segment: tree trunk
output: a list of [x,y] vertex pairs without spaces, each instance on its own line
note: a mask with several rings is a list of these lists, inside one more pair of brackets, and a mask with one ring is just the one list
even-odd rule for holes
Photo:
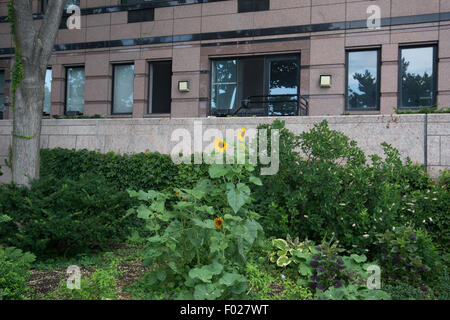
[[[28,186],[31,180],[39,177],[40,163],[40,143],[41,121],[43,110],[44,90],[43,73],[37,70],[34,74],[23,79],[16,90],[16,95],[14,107],[13,133],[12,142],[12,179],[15,184]],[[24,70],[26,75],[32,73]],[[24,65],[24,69],[28,68]]]
[[[12,176],[13,182],[19,185],[29,186],[31,180],[39,178],[40,164],[40,144],[41,122],[43,111],[45,73],[56,38],[64,7],[65,1],[59,0],[49,0],[39,30],[35,29],[32,13],[32,0],[10,0],[8,16],[10,20],[15,47],[16,65],[19,61],[24,70],[16,71],[21,74],[13,74],[13,87],[16,86],[13,104],[12,162]],[[24,76],[16,84],[14,79]]]

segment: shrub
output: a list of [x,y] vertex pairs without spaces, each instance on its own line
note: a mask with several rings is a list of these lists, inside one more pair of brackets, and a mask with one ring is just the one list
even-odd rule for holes
[[441,171],[441,174],[439,178],[439,181],[441,185],[445,190],[450,191],[450,170],[446,169],[446,170]]
[[12,247],[5,247],[0,246],[0,299],[10,300],[25,299],[28,292],[27,282],[31,274],[29,271],[30,266],[35,259],[34,255],[27,252],[23,252],[19,249]]
[[[371,255],[376,234],[408,222],[416,223],[420,220],[408,211],[409,196],[415,191],[421,192],[433,188],[433,183],[421,166],[413,164],[409,159],[403,162],[397,149],[383,142],[384,158],[374,155],[370,156],[372,164],[367,164],[365,155],[357,145],[342,133],[330,129],[326,121],[316,125],[309,131],[297,136],[285,128],[282,122],[276,121],[272,124],[259,127],[280,130],[280,169],[277,175],[262,177],[264,187],[254,186],[256,212],[264,212],[262,224],[268,236],[283,237],[286,233],[316,241],[333,237],[340,241],[340,245],[357,253]],[[447,211],[443,208],[436,208],[443,214]]]
[[423,291],[419,288],[415,288],[407,283],[397,281],[395,285],[384,285],[384,290],[390,294],[393,300],[432,300],[433,296],[430,291]]
[[0,242],[17,246],[24,250],[31,251],[42,258],[58,254],[72,254],[94,247],[104,246],[113,241],[120,241],[126,238],[132,228],[137,225],[138,218],[132,217],[124,218],[126,211],[132,206],[133,202],[125,191],[119,191],[106,183],[104,179],[98,176],[86,175],[81,175],[79,179],[61,178],[50,176],[32,182],[31,189],[23,188],[13,185],[5,185],[0,187],[0,212],[7,212],[11,220],[3,224],[0,230]]
[[45,177],[50,175],[60,178],[69,178],[76,179],[82,174],[92,174],[104,178],[107,183],[119,189],[124,190],[128,188],[136,190],[151,190],[149,189],[162,190],[173,185],[177,175],[177,169],[168,155],[164,155],[157,153],[140,153],[131,155],[127,154],[122,155],[111,152],[104,154],[95,151],[81,150],[69,150],[59,148],[50,150],[46,149],[41,150],[41,177]]
[[430,238],[425,231],[419,230],[415,230],[410,227],[400,227],[379,235],[376,244],[378,248],[379,261],[382,271],[383,280],[386,284],[395,285],[398,281],[416,288],[420,288],[424,292],[428,291],[427,284],[433,283],[440,272],[439,256]]
[[153,271],[148,277],[149,288],[157,294],[165,291],[169,298],[200,299],[236,299],[244,296],[247,288],[247,280],[245,276],[245,267],[248,253],[256,244],[261,242],[263,230],[257,221],[259,215],[247,209],[251,200],[249,183],[261,184],[261,180],[247,173],[255,171],[252,164],[240,165],[224,165],[214,164],[209,167],[209,179],[202,180],[192,189],[187,188],[177,189],[170,192],[145,191],[130,191],[130,195],[143,202],[133,210],[138,216],[146,221],[146,227],[155,233],[148,240],[148,247],[145,254],[144,265],[149,265]]

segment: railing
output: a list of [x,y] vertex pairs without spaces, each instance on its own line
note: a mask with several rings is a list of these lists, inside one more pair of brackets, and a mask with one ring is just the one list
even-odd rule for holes
[[309,104],[307,99],[300,95],[262,95],[260,96],[251,96],[245,99],[241,100],[241,106],[236,109],[216,109],[213,111],[213,115],[218,117],[235,116],[304,116],[308,115],[309,109]]

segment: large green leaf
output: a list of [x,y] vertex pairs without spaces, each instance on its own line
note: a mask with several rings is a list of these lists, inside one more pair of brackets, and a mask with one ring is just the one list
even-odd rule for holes
[[236,186],[233,184],[228,182],[227,187],[227,199],[230,206],[233,209],[234,213],[237,213],[245,203],[246,203],[250,196],[250,188],[244,184],[240,183],[239,182]]
[[225,273],[223,277],[219,280],[219,283],[226,286],[231,286],[239,282],[246,282],[246,278],[242,275],[235,273]]
[[211,178],[218,178],[224,176],[228,173],[229,169],[228,166],[221,164],[212,164],[209,168],[209,174]]
[[289,246],[287,242],[283,239],[273,239],[272,241],[272,245],[277,248],[284,251],[288,251],[289,250]]
[[280,256],[277,260],[277,266],[282,267],[284,267],[290,264],[291,262],[291,260],[285,255]]
[[137,210],[138,215],[138,219],[139,218],[146,220],[150,218],[149,217],[153,212],[147,207],[143,205],[140,205]]
[[208,283],[206,284],[199,284],[195,286],[194,297],[197,300],[214,300],[220,297],[221,295],[221,290],[215,287],[213,284]]
[[208,265],[198,268],[191,269],[188,276],[194,279],[198,279],[206,283],[210,283],[213,276],[222,273],[223,269],[223,266],[219,263],[215,261],[212,264]]

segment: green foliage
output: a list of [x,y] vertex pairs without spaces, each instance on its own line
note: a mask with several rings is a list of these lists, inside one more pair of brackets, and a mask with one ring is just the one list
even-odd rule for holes
[[299,285],[284,275],[276,275],[267,271],[264,266],[251,263],[247,263],[246,276],[248,277],[251,290],[250,291],[250,296],[256,300],[312,300],[313,296],[312,293],[309,289]]
[[440,184],[445,190],[450,191],[450,170],[446,169],[447,170],[442,170],[439,179]]
[[166,292],[167,298],[186,299],[236,299],[244,296],[247,288],[247,280],[245,276],[245,265],[249,251],[262,240],[263,230],[257,221],[260,216],[247,208],[252,201],[248,184],[260,182],[257,178],[248,175],[255,170],[253,165],[224,165],[214,164],[209,167],[209,179],[203,179],[193,188],[175,188],[172,192],[142,191],[129,191],[131,197],[143,202],[128,213],[135,213],[146,222],[146,228],[154,233],[148,240],[148,248],[145,254],[144,264],[150,266],[153,271],[148,277],[149,288],[157,294]]
[[397,281],[395,285],[385,285],[384,290],[388,292],[391,296],[393,300],[432,300],[433,297],[429,290],[424,292],[420,288],[416,288],[412,286],[407,283]]
[[337,243],[332,244],[325,242],[317,246],[310,241],[299,242],[298,238],[293,240],[289,237],[286,239],[273,239],[272,243],[275,250],[270,254],[270,261],[274,263],[281,268],[292,274],[292,270],[296,276],[298,285],[307,285],[314,293],[316,299],[335,299],[339,300],[366,299],[389,299],[389,295],[385,292],[381,290],[371,290],[366,287],[367,274],[366,270],[370,263],[366,263],[368,258],[364,255],[356,255],[358,254],[345,255],[345,250],[338,248]]
[[15,48],[14,53],[14,64],[12,69],[11,86],[11,105],[13,112],[14,110],[15,98],[16,90],[18,86],[24,77],[24,71],[22,63],[21,58],[20,50],[17,44],[15,32],[15,22],[14,13],[13,0],[10,0],[8,4],[8,21],[10,22],[10,26],[11,34],[13,35],[13,39]]
[[450,113],[450,108],[447,108],[437,109],[436,106],[431,106],[433,107],[420,107],[419,109],[415,110],[401,110],[397,109],[395,110],[397,114],[431,114],[435,113],[439,114],[446,113]]
[[67,280],[63,279],[60,283],[56,291],[48,295],[45,299],[80,300],[112,300],[117,299],[118,290],[117,289],[117,280],[120,275],[117,269],[117,263],[113,260],[106,268],[100,268],[88,277],[82,277],[80,283],[80,289],[69,289],[67,286]]
[[82,175],[76,180],[48,176],[32,182],[30,189],[13,185],[6,185],[0,186],[0,212],[7,212],[11,220],[2,224],[0,231],[0,242],[5,244],[14,245],[24,250],[31,251],[41,258],[50,256],[72,254],[84,252],[89,248],[106,246],[110,242],[124,240],[138,223],[138,219],[131,217],[124,218],[124,214],[133,204],[127,193],[110,186],[100,176]]
[[142,153],[130,155],[126,154],[122,155],[111,152],[104,154],[98,152],[85,150],[69,150],[59,148],[50,150],[46,149],[41,150],[41,177],[53,175],[59,178],[68,177],[73,179],[77,178],[82,174],[89,173],[104,178],[108,184],[122,190],[130,189],[139,190],[151,190],[149,189],[161,190],[173,186],[175,180],[177,176],[177,168],[168,155],[162,155],[158,153]]
[[[423,170],[422,166],[412,164],[411,160],[402,161],[399,151],[388,144],[383,143],[384,158],[374,155],[370,155],[371,164],[367,164],[365,155],[357,145],[342,133],[330,129],[326,121],[315,125],[310,131],[297,136],[284,127],[284,123],[275,121],[272,125],[264,125],[259,127],[280,130],[280,171],[275,175],[262,177],[264,187],[253,186],[255,200],[255,211],[264,212],[262,224],[268,236],[283,237],[288,234],[317,241],[333,237],[345,248],[359,254],[371,254],[376,233],[389,230],[394,226],[410,223],[417,224],[423,220],[420,216],[412,214],[411,199],[413,192],[425,192],[433,187],[433,182]],[[439,200],[440,205],[434,208],[445,218],[447,200]],[[440,228],[446,231],[444,223]]]
[[27,282],[31,274],[29,271],[30,266],[35,259],[34,255],[27,252],[23,252],[19,249],[12,247],[5,247],[0,246],[0,299],[9,300],[25,299],[28,292]]
[[382,271],[383,282],[394,286],[398,281],[420,289],[424,292],[428,292],[427,283],[434,282],[441,269],[439,256],[430,238],[425,231],[419,230],[415,230],[410,227],[399,227],[379,235],[376,243],[378,250],[379,261]]

